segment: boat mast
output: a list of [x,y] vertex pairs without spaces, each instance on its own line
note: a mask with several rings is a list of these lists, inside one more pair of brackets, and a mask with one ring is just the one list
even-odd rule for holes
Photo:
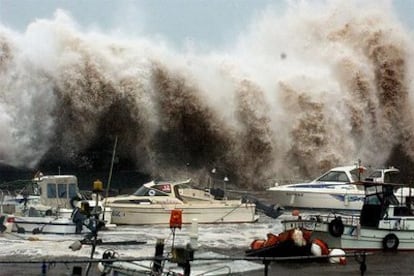
[[361,180],[361,176],[362,170],[361,165],[361,161],[362,160],[358,159],[358,182],[362,181]]
[[110,168],[108,179],[108,181],[105,193],[105,202],[104,206],[103,219],[105,219],[105,213],[106,199],[108,198],[110,186],[112,175],[113,168],[115,156],[117,144],[118,136],[116,136],[115,139],[112,155],[111,163]]

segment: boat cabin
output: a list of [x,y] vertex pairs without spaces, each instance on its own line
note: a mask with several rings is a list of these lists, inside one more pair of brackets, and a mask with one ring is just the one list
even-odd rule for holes
[[73,175],[50,175],[46,176],[42,176],[33,180],[37,185],[40,198],[40,202],[42,205],[49,206],[57,208],[72,208],[71,203],[71,199],[72,199],[79,195],[79,191],[77,177]]
[[378,227],[381,219],[385,217],[397,215],[400,216],[403,214],[408,215],[410,212],[406,206],[401,205],[395,194],[395,190],[404,186],[396,183],[401,183],[399,170],[393,167],[389,167],[391,168],[377,169],[367,177],[363,183],[365,191],[365,197],[363,207],[362,207],[360,220],[361,226]]
[[203,190],[194,188],[191,184],[191,179],[180,182],[155,182],[153,181],[145,184],[138,188],[133,194],[134,196],[167,197],[173,197],[185,202],[196,200],[203,200],[205,201],[214,199],[214,196],[208,191]]
[[316,179],[311,182],[329,182],[348,183],[355,182],[360,180],[363,179],[364,175],[366,171],[366,168],[361,166],[346,166],[342,167],[337,167],[332,169]]
[[395,184],[401,183],[400,172],[399,170],[393,167],[389,167],[391,168],[387,168],[377,169],[370,174],[366,179],[365,177],[365,181],[369,182],[384,183],[397,183]]
[[396,229],[400,227],[400,223],[405,221],[405,219],[410,218],[410,222],[414,218],[411,206],[400,203],[394,193],[396,189],[401,187],[401,184],[365,182],[364,182],[363,183],[365,190],[365,198],[363,206],[361,210],[360,219],[360,225],[363,227],[370,227],[382,229]]

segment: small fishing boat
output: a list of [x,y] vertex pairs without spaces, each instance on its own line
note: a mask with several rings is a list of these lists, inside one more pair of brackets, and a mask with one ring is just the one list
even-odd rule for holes
[[104,220],[105,225],[112,226],[110,219],[112,210],[109,208],[103,209],[98,193],[94,194],[95,198],[89,200],[82,197],[79,191],[77,177],[73,175],[48,175],[44,176],[40,174],[33,179],[30,185],[14,198],[7,198],[4,206],[8,208],[12,207],[13,211],[8,216],[8,220],[13,223],[12,231],[23,233],[30,232],[35,234],[40,233],[73,234],[77,234],[90,231],[88,224],[89,223],[88,216],[95,216],[100,219]]
[[227,199],[223,191],[218,189],[207,189],[205,190],[194,187],[190,179],[183,181],[152,181],[141,186],[131,195],[111,197],[106,198],[105,206],[112,208],[112,222],[116,224],[128,224],[132,225],[149,224],[168,224],[170,217],[171,210],[177,209],[182,210],[182,214],[183,223],[190,224],[195,218],[200,223],[230,223],[253,222],[257,221],[258,217],[255,204],[250,202],[244,202],[240,199]]
[[322,239],[327,242],[330,246],[342,248],[346,250],[414,250],[414,214],[411,204],[402,204],[397,198],[394,191],[404,186],[392,183],[387,183],[369,182],[365,181],[357,184],[364,188],[365,196],[364,203],[360,212],[359,216],[351,215],[339,215],[334,213],[327,215],[311,215],[305,218],[300,216],[296,219],[291,219],[282,221],[285,230],[293,229],[300,227],[312,231],[312,237]]

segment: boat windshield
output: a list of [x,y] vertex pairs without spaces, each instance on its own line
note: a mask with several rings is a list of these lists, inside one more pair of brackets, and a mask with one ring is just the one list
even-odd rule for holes
[[169,196],[169,195],[171,192],[171,185],[169,184],[157,184],[159,185],[155,185],[149,188],[144,185],[143,185],[136,190],[133,194],[133,195],[140,196]]
[[350,182],[350,180],[344,171],[330,171],[329,172],[325,174],[316,180],[316,181],[325,182]]
[[400,174],[398,170],[394,169],[386,170],[381,169],[373,172],[368,176],[367,180],[370,181],[374,182],[393,183],[397,183],[395,184],[401,183]]
[[364,174],[365,176],[364,172],[367,170],[361,170],[360,168],[356,168],[356,169],[350,171],[351,176],[353,180],[354,181],[358,181],[365,178]]
[[72,183],[68,184],[64,183],[48,183],[46,187],[47,189],[47,198],[64,198],[68,199],[72,198],[77,195],[78,191],[78,188],[76,183]]
[[365,191],[366,195],[365,200],[365,204],[370,205],[384,205],[388,206],[389,204],[394,205],[398,205],[398,200],[394,194],[392,186],[382,185],[378,185],[376,186],[370,186],[366,187]]
[[384,182],[387,183],[401,183],[401,181],[399,171],[389,171],[384,173]]

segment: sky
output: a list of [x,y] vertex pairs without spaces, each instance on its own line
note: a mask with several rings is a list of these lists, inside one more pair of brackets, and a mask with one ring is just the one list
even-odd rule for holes
[[45,0],[41,1],[29,0],[0,0],[0,22],[10,28],[20,31],[24,31],[28,24],[39,18],[52,18],[56,9],[62,9],[68,12],[78,24],[85,28],[105,31],[126,33],[130,35],[141,36],[160,36],[178,46],[193,41],[203,45],[222,44],[234,39],[248,24],[253,16],[269,5],[285,6],[284,2],[265,0],[231,0],[227,1],[219,0],[174,0],[170,1],[164,0],[140,0],[136,1],[122,0],[113,1],[103,0],[90,0],[86,1],[76,0],[65,1],[61,0]]
[[[268,0],[135,0],[41,0],[0,0],[0,23],[16,31],[23,32],[30,23],[37,19],[52,18],[57,9],[62,9],[69,13],[82,28],[99,30],[112,33],[117,32],[123,35],[157,37],[165,40],[180,48],[190,44],[194,44],[202,48],[217,48],[235,40],[248,26],[251,21],[269,6],[282,13],[288,4],[296,1]],[[414,27],[414,0],[391,0],[403,24],[410,28]]]

